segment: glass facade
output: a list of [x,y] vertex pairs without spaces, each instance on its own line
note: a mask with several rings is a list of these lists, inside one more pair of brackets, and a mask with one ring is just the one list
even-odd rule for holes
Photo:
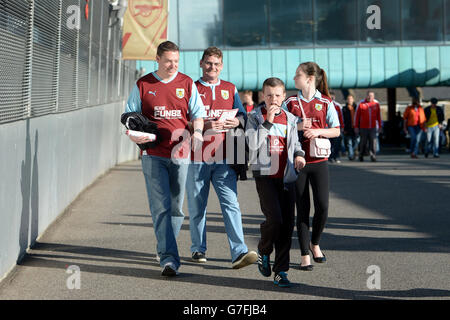
[[179,30],[180,40],[180,47],[187,50],[194,49],[205,48],[209,46],[223,46],[223,25],[222,2],[221,0],[210,0],[206,1],[200,0],[193,0],[189,1],[178,1]]
[[[361,44],[366,44],[370,45],[377,44],[389,44],[396,45],[400,44],[401,35],[400,12],[400,1],[386,0],[366,0],[362,1],[359,1],[359,9],[358,16],[364,24],[362,28],[359,28],[360,32],[359,40]],[[371,19],[377,19],[377,14],[379,14],[380,23],[380,27],[379,29],[372,26],[373,23],[375,26],[377,21]],[[372,5],[378,6],[372,10],[368,9]],[[374,10],[378,10],[379,7],[379,12],[375,11]],[[369,24],[370,28],[366,25]]]
[[315,29],[314,31],[316,44],[321,45],[353,45],[357,44],[357,32],[358,28],[357,9],[357,0],[315,0],[314,15],[314,23]]
[[[311,46],[313,43],[313,28],[312,9],[313,0],[286,0],[270,1],[270,2],[270,33],[271,39],[270,44],[273,46]],[[285,9],[289,7],[289,11]]]
[[445,4],[444,18],[446,22],[445,24],[446,26],[446,30],[445,35],[446,33],[446,39],[445,39],[447,43],[450,43],[450,0],[445,0],[444,6]]
[[402,25],[402,37],[405,42],[410,43],[428,41],[443,42],[443,0],[431,0],[427,1],[421,0],[402,0],[401,3],[402,7],[401,11]]
[[450,0],[248,0],[244,1],[240,0],[178,0],[177,4],[178,16],[178,32],[181,49],[186,50],[201,50],[211,45],[218,46],[225,49],[260,48],[305,47],[396,45],[408,45],[426,42],[441,44],[450,42]]
[[244,47],[267,46],[269,42],[268,27],[268,0],[250,0],[242,1],[230,0],[228,1],[224,1],[224,35],[225,41],[224,43],[226,47]]

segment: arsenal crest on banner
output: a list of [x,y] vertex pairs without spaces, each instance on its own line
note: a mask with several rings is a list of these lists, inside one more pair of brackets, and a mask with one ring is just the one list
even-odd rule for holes
[[123,42],[122,40],[123,59],[136,60],[155,60],[157,46],[162,42],[167,40],[168,0],[128,0],[128,7],[124,17],[123,30]]

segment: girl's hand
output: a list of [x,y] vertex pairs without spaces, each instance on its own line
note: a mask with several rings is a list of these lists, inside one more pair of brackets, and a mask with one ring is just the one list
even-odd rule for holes
[[315,138],[320,136],[320,129],[304,129],[303,136],[308,139],[310,139]]

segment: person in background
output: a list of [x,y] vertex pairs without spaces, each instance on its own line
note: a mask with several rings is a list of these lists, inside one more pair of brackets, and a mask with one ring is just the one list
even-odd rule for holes
[[242,95],[243,105],[247,113],[251,112],[255,106],[255,104],[253,100],[253,91],[249,90],[245,90]]
[[375,98],[375,93],[372,91],[368,91],[367,94],[366,99],[361,101],[356,109],[354,123],[354,130],[356,135],[360,135],[359,154],[359,160],[364,162],[364,155],[367,144],[369,149],[369,154],[372,162],[376,162],[377,144],[377,134],[382,132],[381,114],[379,102]]
[[424,110],[420,104],[419,98],[413,96],[412,100],[412,104],[406,108],[403,115],[404,121],[404,132],[409,133],[410,137],[410,142],[411,158],[417,159],[418,157],[419,146],[422,134],[424,132],[427,130],[425,126],[426,119],[425,115]]
[[440,143],[439,139],[442,127],[442,123],[444,122],[444,112],[442,108],[437,106],[438,100],[435,98],[430,99],[431,105],[427,107],[424,111],[426,119],[426,123],[427,133],[426,131],[427,141],[425,147],[425,157],[427,157],[431,150],[434,158],[439,158]]
[[342,113],[344,125],[343,134],[345,145],[347,152],[348,159],[352,161],[355,159],[355,152],[358,147],[358,138],[355,134],[353,125],[355,110],[356,112],[356,104],[354,101],[354,96],[351,94],[349,94],[346,100],[346,104],[342,108]]

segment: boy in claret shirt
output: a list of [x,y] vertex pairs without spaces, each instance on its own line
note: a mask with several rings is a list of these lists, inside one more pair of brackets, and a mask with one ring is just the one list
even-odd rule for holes
[[271,275],[270,255],[275,247],[275,259],[273,264],[274,278],[274,284],[283,287],[289,287],[290,283],[287,277],[290,259],[289,255],[295,215],[295,182],[297,178],[297,171],[305,166],[304,152],[298,139],[297,126],[297,118],[286,110],[280,109],[286,95],[285,88],[283,81],[277,78],[267,78],[263,85],[264,102],[256,107],[253,111],[249,113],[246,128],[246,136],[248,140],[250,155],[249,163],[255,178],[256,187],[260,202],[261,209],[266,219],[260,226],[261,236],[258,246],[258,269],[263,276],[267,277]]

